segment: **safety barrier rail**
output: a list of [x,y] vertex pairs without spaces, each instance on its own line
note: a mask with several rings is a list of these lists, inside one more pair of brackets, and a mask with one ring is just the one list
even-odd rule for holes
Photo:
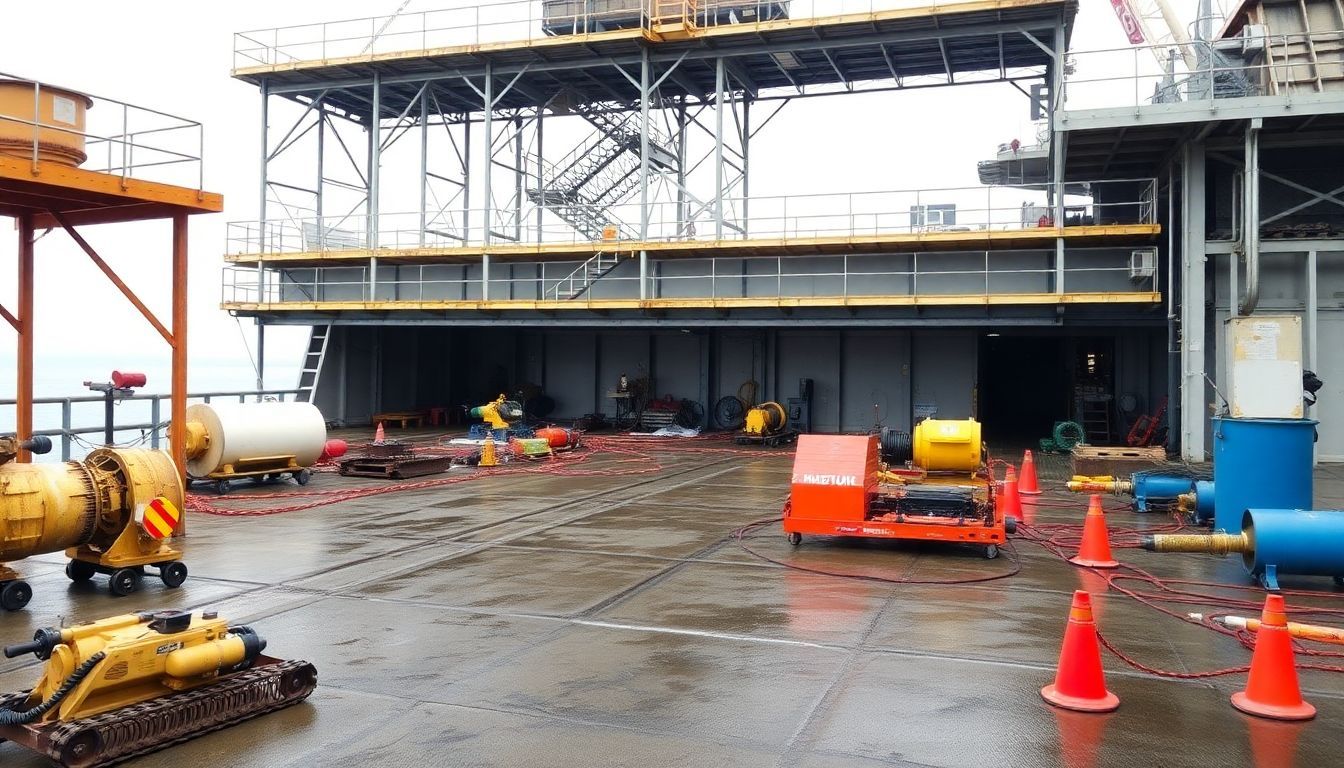
[[0,88],[5,89],[6,98],[0,100],[0,154],[29,158],[36,164],[42,155],[52,151],[87,155],[79,164],[83,170],[203,189],[203,126],[199,122],[111,98],[38,82],[26,77],[0,72]]
[[929,6],[931,0],[699,0],[693,3],[664,0],[508,0],[415,12],[260,29],[234,33],[234,65],[236,69],[394,54],[416,55],[450,47],[508,43],[522,43],[561,36],[583,36],[619,29],[652,29],[655,19],[661,24],[669,23],[673,7],[692,16],[689,27],[729,25],[747,28],[787,18],[823,18]]
[[[1061,270],[1053,250],[1037,250],[791,257],[701,258],[662,262],[647,278],[646,297],[694,300],[827,298],[839,300],[865,296],[978,296],[1050,293],[1150,293],[1157,289],[1156,254],[1129,250],[1096,248],[1068,250]],[[308,268],[224,268],[221,299],[225,304],[265,305],[385,302],[398,303],[481,301],[483,284],[479,265],[385,265],[378,270],[377,286],[371,286],[368,266]],[[641,294],[637,260],[627,257],[611,272],[593,281],[586,291],[573,299],[552,289],[574,270],[576,262],[505,262],[493,266],[489,282],[490,300],[524,300],[558,305],[579,304],[606,299],[638,299]]]
[[[49,423],[53,419],[43,417],[50,406],[60,406],[60,428],[34,430],[33,434],[60,438],[60,457],[62,461],[71,460],[74,445],[80,435],[105,433],[102,409],[98,411],[100,421],[95,425],[75,425],[75,406],[82,404],[97,404],[101,407],[105,402],[104,395],[80,395],[64,397],[39,397],[33,399],[35,423]],[[115,423],[115,432],[141,432],[140,440],[147,441],[152,448],[159,449],[168,421],[161,419],[163,402],[170,399],[171,395],[154,393],[146,394],[137,393],[132,396],[122,399],[121,403],[148,403],[150,413],[148,422]],[[284,401],[286,396],[298,394],[298,389],[253,389],[191,393],[187,395],[188,402],[197,401],[208,403],[216,399],[237,398],[238,402],[245,402],[250,398],[259,400],[273,398]],[[0,408],[16,406],[17,401],[13,399],[0,399]]]
[[[226,231],[226,254],[248,255],[369,249],[370,242],[377,248],[404,249],[516,244],[589,243],[599,240],[661,242],[767,239],[781,241],[835,237],[855,237],[922,233],[1026,230],[1052,224],[1046,185],[1009,187],[985,186],[911,190],[725,198],[721,207],[711,201],[683,206],[673,201],[650,202],[646,227],[639,202],[585,208],[609,224],[610,230],[598,239],[580,231],[560,216],[560,209],[582,210],[586,207],[543,203],[510,209],[458,209],[435,213],[383,213],[372,222],[364,215],[231,222]],[[1155,223],[1156,179],[1144,178],[1070,183],[1070,190],[1085,185],[1092,195],[1066,195],[1064,226]]]
[[1067,111],[1175,103],[1206,103],[1218,100],[1260,96],[1312,94],[1341,87],[1337,82],[1344,78],[1344,31],[1335,31],[1289,34],[1267,34],[1264,27],[1251,25],[1238,36],[1218,41],[1200,41],[1069,52],[1064,80],[1063,109]]

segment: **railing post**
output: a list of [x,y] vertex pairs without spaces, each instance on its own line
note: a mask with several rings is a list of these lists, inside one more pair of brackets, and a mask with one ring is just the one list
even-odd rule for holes
[[70,398],[65,398],[62,402],[62,433],[61,437],[62,453],[62,461],[69,461],[71,453],[71,430],[72,404]]
[[160,408],[160,397],[156,395],[151,398],[151,434],[150,438],[151,444],[151,448],[158,449],[160,444],[159,431],[161,413]]

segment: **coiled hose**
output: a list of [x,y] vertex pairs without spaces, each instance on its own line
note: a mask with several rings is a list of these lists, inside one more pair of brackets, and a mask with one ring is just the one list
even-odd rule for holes
[[912,436],[909,432],[883,427],[880,432],[879,442],[882,459],[889,464],[903,464],[913,460],[913,447]]
[[24,725],[34,722],[62,702],[105,657],[104,652],[97,652],[76,669],[47,701],[33,708],[23,712],[8,710],[0,710],[0,725]]

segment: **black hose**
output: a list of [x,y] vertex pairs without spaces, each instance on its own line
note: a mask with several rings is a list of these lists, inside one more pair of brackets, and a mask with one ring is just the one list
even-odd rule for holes
[[105,657],[104,652],[97,652],[76,669],[47,701],[29,710],[22,712],[7,710],[0,710],[0,725],[8,726],[15,725],[24,725],[34,722],[63,701]]
[[889,464],[897,465],[906,463],[913,459],[913,446],[911,433],[883,427],[880,433],[880,449],[883,460]]

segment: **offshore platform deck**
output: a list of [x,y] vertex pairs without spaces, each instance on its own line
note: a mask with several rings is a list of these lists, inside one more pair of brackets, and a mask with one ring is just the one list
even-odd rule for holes
[[[1304,694],[1320,711],[1314,722],[1288,725],[1240,715],[1226,700],[1246,679],[1172,680],[1140,675],[1104,652],[1109,685],[1124,703],[1110,716],[1072,714],[1044,705],[1037,690],[1051,679],[1073,589],[1093,591],[1098,623],[1107,639],[1144,664],[1185,673],[1241,665],[1249,658],[1237,641],[1164,616],[1112,591],[1095,572],[1078,569],[1024,541],[993,562],[975,551],[814,538],[791,548],[775,524],[750,535],[751,548],[789,564],[892,578],[940,580],[1009,573],[1020,560],[1018,575],[974,585],[894,585],[800,572],[761,561],[740,548],[729,533],[755,519],[778,516],[792,462],[788,453],[663,451],[656,470],[631,474],[619,454],[595,455],[582,465],[591,477],[530,475],[484,478],[257,517],[195,515],[185,547],[193,578],[179,590],[146,590],[126,609],[208,607],[256,628],[276,647],[299,648],[321,671],[321,686],[309,702],[126,764],[145,767],[224,762],[236,768],[410,764],[541,766],[979,766],[1255,766],[1266,768],[1332,765],[1344,730],[1344,696],[1334,675],[1303,671]],[[66,581],[59,556],[29,561],[38,599],[0,622],[0,644],[26,641],[38,626],[114,612],[103,589]],[[1162,577],[1243,582],[1235,559],[1183,559],[1125,548],[1120,557]],[[1077,522],[1086,500],[1047,490],[1046,499],[1072,508],[1042,508],[1032,522]],[[1317,502],[1326,508],[1344,503],[1344,476],[1333,466],[1317,472]],[[0,691],[29,684],[35,662],[29,657],[0,667]],[[228,506],[276,509],[288,502],[247,496],[278,490],[273,486],[231,494]],[[11,745],[0,743],[0,765],[36,768],[46,763]],[[371,482],[329,474],[320,477],[323,490],[355,490]],[[1114,513],[1111,526],[1162,525],[1166,518]],[[1043,483],[1058,488],[1067,462],[1042,461]]]

